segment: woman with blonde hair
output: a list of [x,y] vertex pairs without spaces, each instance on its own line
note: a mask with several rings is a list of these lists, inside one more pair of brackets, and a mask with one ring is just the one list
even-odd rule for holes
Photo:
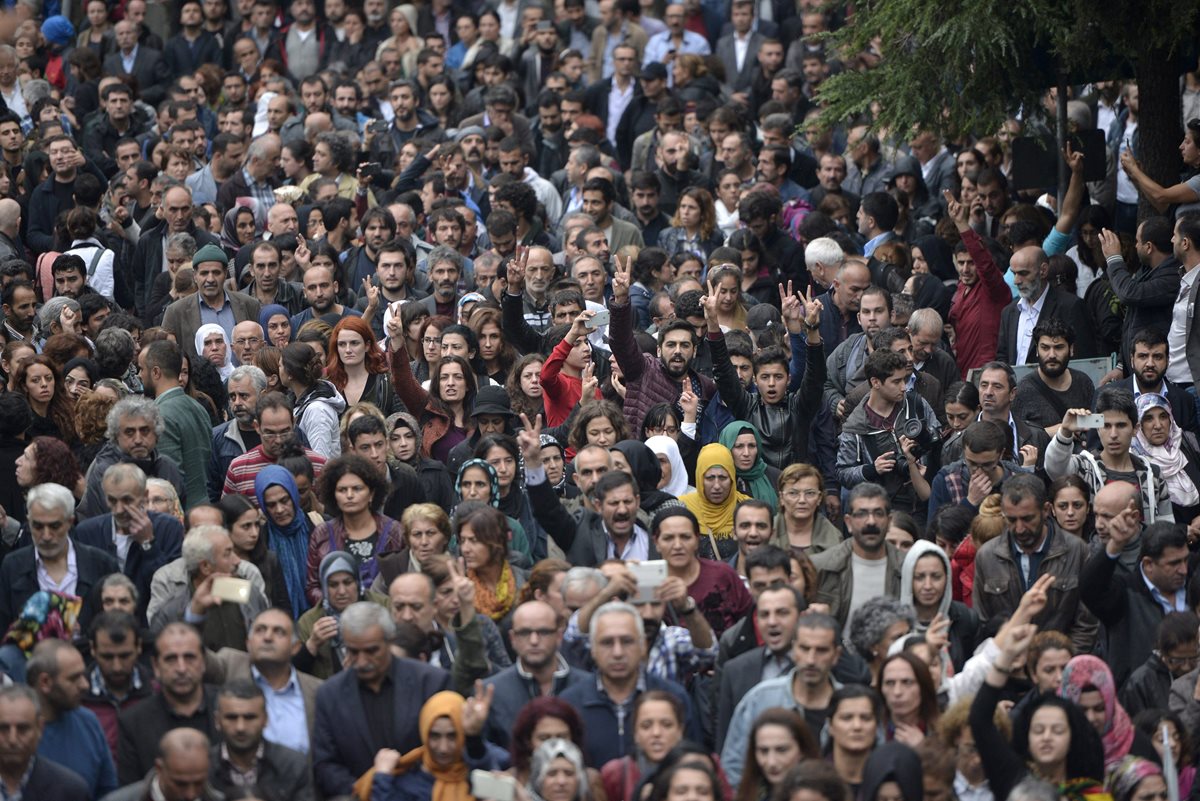
[[417,36],[418,24],[418,12],[416,7],[410,4],[402,4],[393,8],[388,19],[391,35],[382,41],[376,49],[375,60],[381,60],[384,49],[393,48],[401,53],[401,75],[407,77],[415,73],[418,52],[424,47],[421,39]]
[[725,264],[715,268],[707,274],[707,291],[717,297],[717,317],[722,330],[738,329],[746,330],[747,309],[742,294],[743,273],[741,269],[731,264]]
[[985,497],[979,507],[979,511],[970,524],[969,536],[965,537],[955,550],[953,556],[954,567],[957,574],[957,583],[961,586],[965,599],[971,599],[973,590],[975,555],[986,542],[999,536],[1003,533],[1006,524],[1000,510],[1000,495],[996,493]]
[[675,215],[671,218],[671,226],[660,233],[658,243],[670,256],[687,252],[695,255],[705,263],[713,251],[724,244],[725,236],[717,225],[715,205],[711,194],[707,189],[692,186],[683,190],[680,194]]

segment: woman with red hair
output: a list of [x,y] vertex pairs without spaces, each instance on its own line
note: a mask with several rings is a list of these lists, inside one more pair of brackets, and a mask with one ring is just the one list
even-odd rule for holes
[[361,402],[373,403],[385,416],[406,410],[393,389],[386,356],[379,346],[369,324],[359,317],[344,317],[332,330],[326,361],[326,376],[344,397],[349,406]]

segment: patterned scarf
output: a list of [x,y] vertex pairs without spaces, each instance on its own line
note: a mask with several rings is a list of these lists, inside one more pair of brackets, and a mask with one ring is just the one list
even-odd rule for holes
[[503,619],[513,607],[517,596],[515,577],[508,562],[504,561],[500,577],[494,590],[488,587],[482,582],[473,569],[468,571],[468,576],[476,583],[476,609],[481,613],[496,621]]

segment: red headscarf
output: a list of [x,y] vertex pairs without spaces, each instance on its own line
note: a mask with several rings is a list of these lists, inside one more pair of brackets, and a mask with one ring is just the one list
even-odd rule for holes
[[1105,708],[1105,725],[1101,732],[1106,770],[1111,769],[1129,753],[1134,737],[1134,731],[1130,718],[1117,699],[1113,676],[1107,664],[1099,658],[1089,655],[1080,655],[1071,659],[1064,669],[1059,696],[1078,705],[1082,693],[1095,690],[1101,694]]

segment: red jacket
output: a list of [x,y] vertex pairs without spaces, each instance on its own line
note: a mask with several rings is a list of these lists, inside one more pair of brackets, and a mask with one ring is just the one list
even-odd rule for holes
[[545,426],[550,427],[562,425],[567,419],[582,395],[582,378],[562,374],[562,367],[572,347],[564,337],[555,347],[543,365],[540,377],[546,415]]
[[957,363],[964,381],[971,370],[995,359],[998,341],[1000,317],[1004,307],[1012,301],[1012,293],[988,250],[977,233],[969,229],[960,235],[974,261],[978,276],[976,283],[969,287],[960,282],[953,298],[950,313],[950,323],[955,327],[955,351]]

